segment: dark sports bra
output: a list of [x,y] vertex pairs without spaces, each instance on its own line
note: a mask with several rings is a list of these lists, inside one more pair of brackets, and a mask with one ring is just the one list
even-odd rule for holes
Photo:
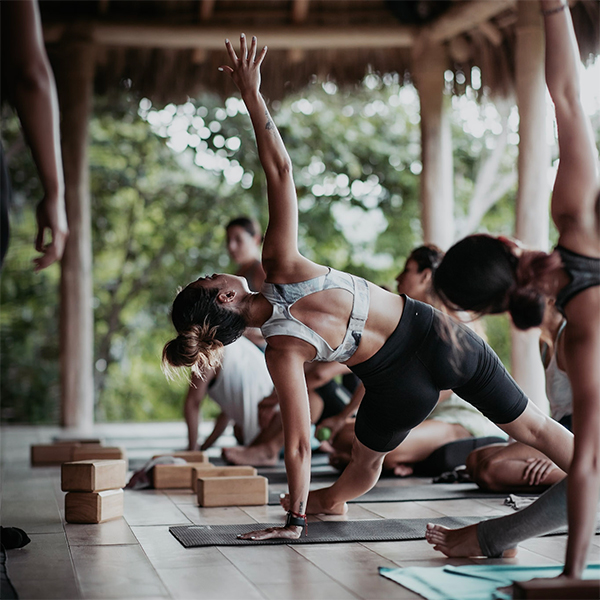
[[557,244],[556,249],[562,259],[563,267],[570,277],[571,281],[557,293],[555,305],[557,309],[563,314],[567,303],[574,297],[581,292],[591,287],[600,285],[600,258],[595,258],[582,255],[569,250]]

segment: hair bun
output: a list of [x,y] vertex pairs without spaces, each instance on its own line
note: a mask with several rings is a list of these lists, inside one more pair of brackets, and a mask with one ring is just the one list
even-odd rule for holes
[[182,332],[174,339],[168,342],[163,349],[163,368],[167,373],[171,371],[170,367],[190,367],[193,373],[202,378],[207,370],[217,368],[221,362],[223,351],[223,344],[215,338],[216,328],[211,328],[207,323],[201,326],[194,325]]
[[543,320],[546,304],[546,299],[545,295],[535,288],[530,285],[525,287],[514,287],[509,294],[509,300],[508,309],[514,324],[519,330],[526,330],[530,328],[540,326]]

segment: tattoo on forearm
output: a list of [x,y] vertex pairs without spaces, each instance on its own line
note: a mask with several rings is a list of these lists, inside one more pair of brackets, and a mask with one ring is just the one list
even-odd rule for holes
[[265,114],[267,118],[267,122],[265,126],[265,129],[270,131],[275,129],[275,126],[267,110],[266,109]]

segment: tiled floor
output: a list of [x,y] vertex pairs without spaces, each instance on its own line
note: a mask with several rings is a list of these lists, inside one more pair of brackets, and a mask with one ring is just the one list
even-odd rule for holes
[[[441,566],[445,564],[472,564],[469,560],[448,560],[436,552],[424,541],[237,547],[183,548],[167,530],[170,525],[191,524],[231,524],[284,520],[280,507],[199,508],[195,503],[193,494],[182,491],[126,491],[124,518],[98,525],[71,525],[64,522],[64,494],[60,489],[60,468],[30,468],[29,463],[29,445],[50,441],[59,429],[35,427],[4,427],[2,431],[2,525],[22,527],[33,540],[25,549],[8,551],[8,571],[21,599],[80,598],[98,599],[163,598],[238,600],[255,599],[401,599],[420,598],[416,594],[378,575],[378,566]],[[347,519],[409,518],[469,515],[489,516],[510,511],[497,500],[449,500],[442,501],[352,504]],[[129,456],[139,460],[148,458],[158,450],[180,448],[184,445],[185,431],[183,424],[99,425],[93,432],[108,444],[125,446]],[[505,561],[520,564],[557,564],[563,560],[566,536],[530,540],[523,544],[516,559]],[[592,558],[598,563],[600,547],[596,538]],[[411,485],[410,480],[402,480],[399,485]]]

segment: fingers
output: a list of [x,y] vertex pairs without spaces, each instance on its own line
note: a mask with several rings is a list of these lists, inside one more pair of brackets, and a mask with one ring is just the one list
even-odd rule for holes
[[247,61],[248,59],[248,54],[246,37],[244,33],[243,32],[240,36],[240,52],[241,56],[240,58]]
[[38,252],[42,252],[44,251],[43,244],[44,234],[44,230],[45,228],[39,224],[38,228],[35,243],[35,248]]
[[234,64],[238,62],[238,58],[229,39],[225,40],[226,49],[231,59],[234,63]]
[[256,56],[257,44],[257,40],[256,36],[253,36],[250,48],[248,55],[248,60],[250,63],[255,61]]
[[267,51],[267,46],[264,46],[260,53],[259,53],[257,59],[256,57],[255,62],[256,66],[260,66],[262,63],[266,55]]
[[233,74],[234,70],[229,66],[228,65],[224,65],[219,67],[218,68],[219,71],[224,72],[230,75]]

